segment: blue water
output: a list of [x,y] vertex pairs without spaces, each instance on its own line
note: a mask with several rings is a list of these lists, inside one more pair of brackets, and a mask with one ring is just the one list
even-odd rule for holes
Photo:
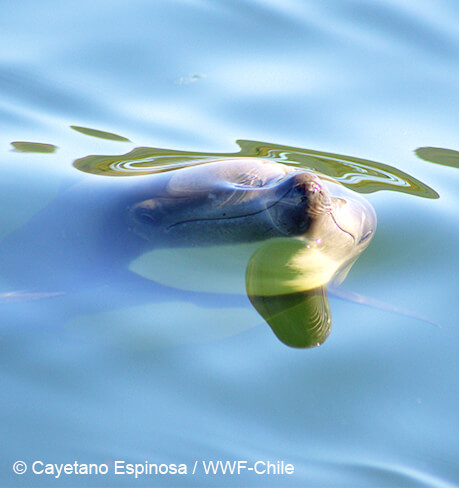
[[[63,322],[53,299],[24,303],[24,310],[39,319],[40,327],[1,319],[0,486],[350,486],[355,487],[456,486],[459,480],[458,463],[457,308],[458,168],[422,160],[413,153],[419,147],[458,149],[458,9],[455,1],[224,1],[186,0],[162,2],[1,2],[0,14],[0,239],[26,225],[29,218],[84,175],[71,163],[91,154],[119,155],[141,146],[211,153],[238,152],[237,140],[250,140],[346,155],[383,162],[415,177],[440,195],[436,200],[397,191],[378,191],[366,195],[378,214],[378,230],[371,244],[353,268],[342,288],[423,315],[442,327],[438,328],[410,317],[331,298],[333,330],[325,344],[313,350],[294,350],[280,343],[253,310],[237,303],[213,308],[190,303],[165,302],[131,310],[89,314]],[[245,470],[239,475],[204,475],[202,460],[286,461],[296,467],[293,475],[259,475]],[[37,460],[46,463],[106,463],[111,472],[100,476],[32,474],[32,463]],[[116,460],[132,463],[187,463],[189,474],[146,476],[113,475]],[[53,144],[58,148],[52,153],[19,152],[10,143],[19,141]],[[112,141],[82,134],[69,126],[81,126],[118,134],[132,142]],[[28,464],[27,474],[15,475],[11,466],[20,459]],[[0,292],[14,291],[3,278],[0,258]],[[196,474],[190,474],[196,460],[200,463]]]

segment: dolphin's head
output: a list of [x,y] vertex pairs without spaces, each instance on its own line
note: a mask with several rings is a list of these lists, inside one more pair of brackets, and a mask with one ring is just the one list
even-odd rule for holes
[[333,180],[309,172],[297,171],[288,175],[278,186],[274,202],[267,206],[267,212],[273,224],[282,235],[306,239],[316,246],[320,246],[325,252],[330,253],[338,260],[345,256],[349,257],[358,255],[367,247],[376,229],[376,216],[372,207],[366,200],[355,193],[348,190]]
[[233,242],[261,241],[274,237],[294,237],[309,241],[337,262],[342,262],[359,254],[368,244],[375,230],[376,218],[373,209],[364,199],[330,179],[308,171],[300,170],[270,161],[252,158],[244,160],[226,160],[183,169],[172,173],[162,192],[130,206],[128,210],[129,228],[151,242],[163,240],[169,245],[222,244]]
[[246,268],[246,291],[253,305],[281,341],[292,347],[314,347],[324,342],[331,329],[331,317],[326,288],[329,283],[342,281],[358,256],[368,245],[375,231],[376,219],[374,210],[367,201],[327,177],[301,171],[297,171],[288,175],[278,186],[276,197],[266,211],[275,227],[284,235],[280,238],[269,240],[254,252]]
[[346,276],[353,263],[368,245],[376,230],[376,215],[371,205],[359,195],[347,189],[337,182],[325,176],[319,176],[310,172],[296,171],[291,173],[278,185],[276,198],[266,211],[274,226],[283,237],[291,237],[301,240],[304,244],[302,251],[298,251],[295,258],[290,261],[290,268],[294,269],[297,277],[284,288],[301,290],[314,286],[324,285],[331,281],[338,285]]

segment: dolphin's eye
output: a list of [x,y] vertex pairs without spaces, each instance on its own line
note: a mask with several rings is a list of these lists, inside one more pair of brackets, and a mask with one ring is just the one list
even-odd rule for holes
[[140,212],[137,214],[137,218],[140,222],[148,224],[150,224],[155,221],[154,220],[151,214],[150,214],[146,212]]

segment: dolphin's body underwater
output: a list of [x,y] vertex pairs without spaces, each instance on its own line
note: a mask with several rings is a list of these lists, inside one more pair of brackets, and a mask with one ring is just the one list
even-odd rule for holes
[[[251,242],[260,243],[275,238],[294,238],[310,243],[335,264],[330,277],[349,266],[367,246],[375,231],[376,219],[373,209],[364,199],[330,179],[305,170],[258,158],[235,158],[206,162],[177,170],[137,177],[102,177],[78,184],[65,191],[48,206],[40,211],[23,227],[13,232],[0,243],[0,279],[4,288],[43,295],[58,293],[63,295],[52,300],[62,300],[61,317],[77,313],[84,297],[94,297],[93,289],[102,292],[85,305],[94,310],[160,300],[171,294],[171,289],[142,278],[128,269],[131,262],[148,251],[161,248],[200,247]],[[207,294],[175,290],[176,300],[190,300],[199,304],[208,303]],[[213,294],[212,305],[238,303],[247,297],[228,296],[218,297]],[[0,304],[0,315],[7,309],[9,304]],[[33,320],[33,313],[28,313],[27,320]],[[72,303],[71,295],[80,297]]]

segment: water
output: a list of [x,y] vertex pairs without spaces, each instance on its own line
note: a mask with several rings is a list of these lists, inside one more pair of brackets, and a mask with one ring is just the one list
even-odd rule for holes
[[[0,238],[24,227],[30,217],[83,177],[82,166],[90,155],[111,155],[117,163],[137,147],[156,148],[178,165],[183,155],[240,154],[240,141],[252,141],[246,148],[265,147],[275,159],[288,152],[287,163],[313,151],[377,162],[397,177],[365,193],[378,214],[378,230],[371,244],[352,269],[342,288],[421,314],[441,326],[441,330],[410,317],[331,298],[333,330],[322,347],[298,351],[281,344],[254,311],[239,302],[216,302],[214,306],[164,300],[117,313],[108,302],[102,312],[83,289],[76,303],[86,304],[82,317],[65,321],[55,298],[27,302],[23,310],[43,325],[1,323],[1,486],[235,486],[453,486],[458,483],[457,340],[457,155],[443,150],[457,150],[458,11],[455,2],[327,2],[202,1],[79,3],[27,2],[1,5],[0,88]],[[188,463],[190,473],[195,461],[233,460],[282,461],[295,465],[294,475],[205,475],[201,463],[195,475],[129,476],[125,475],[71,476],[32,475],[32,463],[106,463],[111,472],[116,459],[132,463]],[[19,459],[30,465],[27,474],[15,475],[11,466]],[[420,182],[424,191],[412,191],[402,181]],[[2,293],[12,291],[0,271]],[[10,144],[20,142],[47,144],[39,147]],[[95,131],[118,135],[125,141]]]

